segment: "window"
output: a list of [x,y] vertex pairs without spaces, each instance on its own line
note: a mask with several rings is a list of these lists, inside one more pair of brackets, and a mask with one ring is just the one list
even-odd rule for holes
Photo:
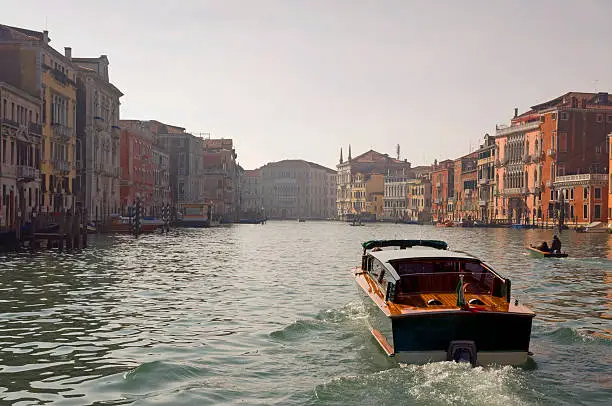
[[574,198],[574,188],[571,188],[570,191],[570,200],[573,200]]
[[599,205],[595,205],[594,210],[594,218],[599,219],[601,218],[601,206]]
[[588,197],[588,187],[584,187],[583,190],[583,199],[587,199]]
[[567,133],[560,133],[558,137],[559,145],[559,151],[562,152],[567,152]]
[[552,189],[550,192],[550,200],[555,200],[555,193]]
[[586,205],[583,205],[583,218],[586,219],[588,218],[588,205],[584,204]]
[[596,146],[595,148],[595,152],[596,154],[600,154],[601,152],[601,146]]
[[607,117],[607,121],[608,123],[612,123],[612,115],[608,115]]
[[563,165],[559,165],[557,169],[558,176],[564,176],[565,174],[564,170],[564,166]]
[[560,118],[562,120],[568,120],[568,113],[566,112],[562,112]]
[[594,190],[594,195],[595,199],[601,199],[601,188],[596,187]]
[[596,117],[596,121],[597,123],[601,123],[603,121],[603,117],[602,114],[597,114]]

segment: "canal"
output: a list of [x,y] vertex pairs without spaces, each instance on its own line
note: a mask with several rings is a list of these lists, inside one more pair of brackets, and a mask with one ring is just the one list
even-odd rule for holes
[[[468,229],[371,223],[363,227],[349,227],[346,223],[326,222],[269,221],[266,225],[237,225],[222,228],[173,230],[169,235],[146,235],[137,239],[127,236],[98,236],[91,241],[90,248],[80,253],[11,254],[0,257],[0,404],[150,404],[195,405],[215,404],[342,405],[458,404],[475,405],[553,404],[609,404],[612,394],[612,236],[565,231],[560,237],[571,257],[563,260],[535,259],[525,254],[524,245],[553,237],[550,230]],[[470,369],[459,364],[398,365],[385,357],[369,335],[358,293],[348,270],[360,262],[360,242],[375,238],[433,238],[446,240],[453,249],[469,251],[512,279],[514,295],[537,312],[532,333],[533,362],[524,368],[500,367]]]

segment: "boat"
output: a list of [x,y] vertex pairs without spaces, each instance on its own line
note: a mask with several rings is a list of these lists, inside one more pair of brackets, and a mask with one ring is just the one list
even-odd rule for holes
[[212,204],[198,203],[190,203],[188,204],[184,204],[182,210],[178,213],[178,217],[177,225],[181,227],[191,227],[195,228],[212,227],[220,226],[221,221],[214,216],[214,207]]
[[566,252],[558,252],[544,251],[540,250],[535,247],[531,246],[527,246],[529,247],[526,247],[530,252],[533,255],[538,257],[547,258],[564,258],[569,256]]
[[[133,233],[134,217],[120,216],[115,214],[110,216],[109,222],[105,225],[104,230],[105,233]],[[152,222],[142,222],[141,220],[140,233],[151,233],[155,231],[158,227],[158,225]]]
[[438,240],[374,240],[363,243],[362,265],[354,270],[354,278],[364,297],[368,313],[371,333],[385,353],[399,362],[417,364],[440,361],[452,361],[469,362],[472,366],[493,364],[512,365],[524,365],[528,360],[532,323],[535,313],[511,297],[511,281],[503,277],[489,266],[470,254],[449,250],[446,242]]
[[595,221],[588,224],[584,226],[580,226],[576,228],[577,233],[578,232],[585,233],[604,233],[608,232],[608,230],[605,224],[599,221]]
[[348,224],[351,226],[364,226],[365,224],[360,220],[358,221],[353,221],[350,223]]
[[451,220],[441,220],[436,223],[437,228],[438,227],[454,227],[455,225],[453,221]]
[[241,218],[243,219],[239,219],[238,223],[241,224],[265,224],[266,220],[267,219],[261,218],[254,218],[256,219],[250,218]]
[[517,223],[515,224],[511,224],[510,228],[515,229],[536,229],[538,225],[534,224],[521,224]]
[[300,218],[299,217],[298,222],[306,222],[306,219]]

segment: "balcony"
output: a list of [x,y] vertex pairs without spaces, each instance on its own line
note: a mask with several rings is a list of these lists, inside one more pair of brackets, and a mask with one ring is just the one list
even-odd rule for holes
[[437,182],[436,185],[437,188],[441,188],[441,182]]
[[552,181],[550,180],[546,180],[545,184],[546,186],[546,187],[550,188],[552,185]]
[[504,194],[507,195],[520,195],[521,193],[521,188],[515,187],[517,188],[504,188]]
[[27,182],[36,180],[40,178],[40,171],[31,166],[23,165],[16,165],[16,172],[17,178],[23,181]]
[[68,161],[60,159],[53,159],[52,161],[55,171],[65,173],[69,173],[71,169],[71,167]]
[[441,204],[441,199],[434,199],[434,204]]
[[530,158],[533,163],[539,163],[541,158],[541,154],[537,153],[531,155]]
[[19,123],[13,120],[10,120],[6,118],[4,118],[0,120],[0,121],[2,124],[10,126],[15,128],[19,128]]
[[502,165],[501,166],[501,161],[498,159],[496,159],[495,162],[495,166],[496,168],[500,168]]
[[586,173],[588,174],[567,175],[561,176],[557,176],[554,182],[554,186],[567,186],[590,185],[603,185],[607,184],[608,180],[608,174],[594,174]]
[[39,135],[37,136],[42,136],[42,125],[40,124],[35,123],[31,122],[28,127],[29,129],[30,134]]
[[488,178],[482,178],[480,179],[479,180],[479,185],[485,185],[489,184],[490,179]]
[[479,206],[482,207],[486,206],[487,205],[487,201],[485,200],[479,200]]
[[71,134],[71,129],[68,127],[62,124],[57,123],[53,123],[52,126],[52,132],[54,137],[60,138],[62,139],[69,138]]
[[503,167],[507,166],[508,162],[509,164],[509,159],[508,157],[504,157],[501,161],[501,166]]
[[105,129],[106,127],[105,123],[103,118],[98,116],[93,117],[94,127],[97,131],[101,131]]
[[121,130],[122,129],[118,126],[112,126],[111,129],[111,134],[113,138],[118,139],[120,138]]
[[541,122],[535,122],[533,123],[529,123],[517,125],[506,127],[498,127],[496,130],[496,136],[507,136],[514,133],[531,131],[540,127]]
[[531,163],[532,159],[532,156],[528,154],[524,154],[526,155],[523,155],[523,162],[524,164],[528,164]]
[[528,193],[528,188],[526,187],[522,187],[521,190],[521,194],[523,194],[524,195]]
[[550,157],[554,158],[556,155],[556,150],[554,149],[548,149],[547,151],[547,155]]

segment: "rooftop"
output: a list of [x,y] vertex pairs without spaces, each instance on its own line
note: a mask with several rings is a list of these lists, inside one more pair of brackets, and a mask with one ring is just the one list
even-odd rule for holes
[[395,260],[406,259],[463,259],[478,260],[478,259],[466,253],[420,246],[414,246],[414,247],[403,249],[387,249],[380,251],[374,251],[369,254],[382,262],[387,262]]

